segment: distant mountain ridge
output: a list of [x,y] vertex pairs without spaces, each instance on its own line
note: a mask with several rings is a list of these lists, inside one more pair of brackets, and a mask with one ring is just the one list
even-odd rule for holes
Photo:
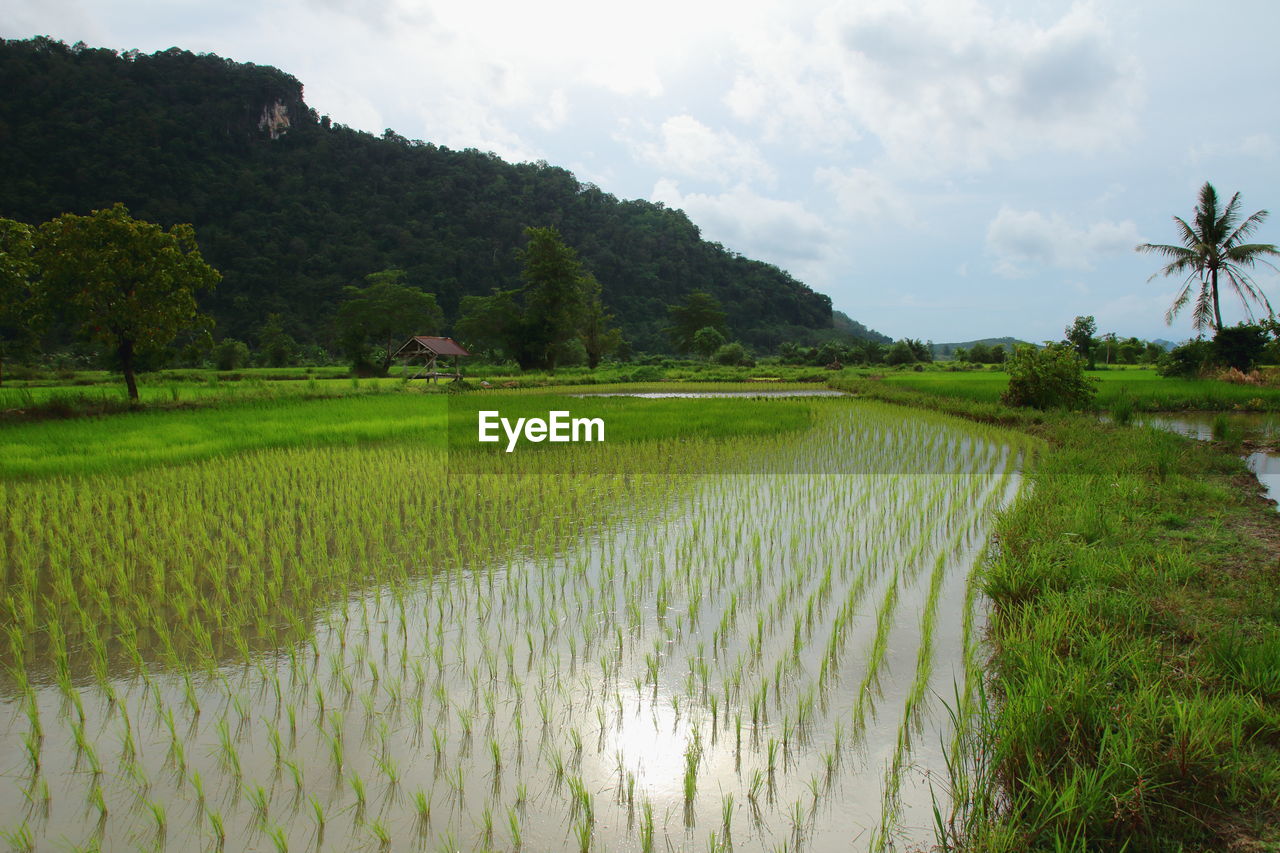
[[205,258],[225,275],[201,306],[218,321],[217,334],[252,340],[267,313],[282,313],[287,331],[305,343],[332,344],[331,318],[346,285],[361,284],[365,275],[388,268],[405,269],[409,282],[436,294],[451,327],[462,296],[515,286],[521,273],[516,254],[526,226],[556,226],[601,283],[603,300],[636,350],[667,350],[667,307],[694,290],[706,290],[723,302],[732,334],[758,350],[771,350],[784,341],[813,343],[835,334],[876,335],[852,319],[838,331],[829,299],[773,265],[749,259],[705,239],[684,213],[644,200],[621,200],[545,162],[513,164],[471,148],[460,152],[386,131],[380,138],[339,125],[306,106],[300,81],[277,69],[172,49],[150,55],[91,48],[40,38],[0,43],[0,175],[0,215],[35,224],[67,211],[82,213],[123,201],[135,217],[163,223],[192,222]]
[[951,357],[957,349],[970,349],[976,344],[982,344],[989,347],[1002,346],[1009,350],[1018,345],[1026,345],[1031,343],[1017,338],[1005,336],[1005,337],[980,339],[962,342],[944,343],[935,343],[931,345],[934,357],[945,359]]

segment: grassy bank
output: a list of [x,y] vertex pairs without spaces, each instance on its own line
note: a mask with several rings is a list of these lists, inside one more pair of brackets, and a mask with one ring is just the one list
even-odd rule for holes
[[1152,429],[1102,427],[1089,417],[1012,412],[987,402],[925,395],[878,383],[862,383],[857,389],[870,396],[1021,426],[1047,439],[1051,447],[1030,473],[1032,488],[997,524],[998,549],[986,570],[984,588],[992,602],[991,716],[964,752],[966,763],[984,779],[969,809],[946,828],[956,847],[974,850],[1178,850],[1273,849],[1280,843],[1280,597],[1277,592],[1280,516],[1257,495],[1258,487],[1237,456]]

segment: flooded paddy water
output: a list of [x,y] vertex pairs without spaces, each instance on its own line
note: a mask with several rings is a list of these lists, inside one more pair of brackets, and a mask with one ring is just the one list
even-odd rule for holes
[[[146,481],[207,514],[191,517],[128,493],[132,478],[91,500],[65,480],[4,485],[8,519],[4,624],[10,651],[0,704],[0,825],[13,846],[185,850],[873,850],[931,841],[935,810],[950,807],[946,757],[976,686],[982,608],[971,581],[996,511],[1015,496],[1025,447],[1014,434],[872,404],[824,402],[811,431],[742,442],[720,473],[675,474],[629,472],[584,474],[581,488],[552,469],[467,475],[450,459],[450,483],[436,478],[442,461],[410,450],[265,452],[254,457],[263,477],[307,496],[254,507],[235,460],[173,469]],[[211,561],[232,578],[230,590],[199,584]],[[419,473],[415,481],[387,484],[395,471]],[[441,509],[438,496],[450,488],[462,499]]]

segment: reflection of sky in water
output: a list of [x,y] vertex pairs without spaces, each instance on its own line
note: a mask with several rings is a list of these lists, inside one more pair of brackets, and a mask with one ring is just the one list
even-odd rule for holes
[[1256,452],[1249,455],[1246,461],[1250,470],[1255,474],[1267,491],[1267,495],[1274,500],[1280,500],[1280,455],[1263,452]]
[[678,717],[669,696],[660,691],[655,701],[651,689],[637,694],[632,688],[620,692],[622,712],[605,733],[602,757],[621,762],[621,771],[635,775],[637,793],[667,797],[680,795],[686,752],[693,740],[693,732],[687,711]]

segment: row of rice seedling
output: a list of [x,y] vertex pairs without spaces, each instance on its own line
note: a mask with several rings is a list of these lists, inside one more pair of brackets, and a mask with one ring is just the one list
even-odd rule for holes
[[951,729],[932,695],[963,675],[973,624],[967,577],[1026,448],[1000,432],[839,401],[814,405],[818,423],[809,433],[601,447],[499,458],[406,447],[282,450],[120,476],[5,484],[3,638],[8,647],[0,751],[14,768],[0,818],[14,838],[173,849],[373,847],[578,849],[728,846],[742,849],[861,844],[876,827],[888,839],[913,809],[896,807],[915,744]]

